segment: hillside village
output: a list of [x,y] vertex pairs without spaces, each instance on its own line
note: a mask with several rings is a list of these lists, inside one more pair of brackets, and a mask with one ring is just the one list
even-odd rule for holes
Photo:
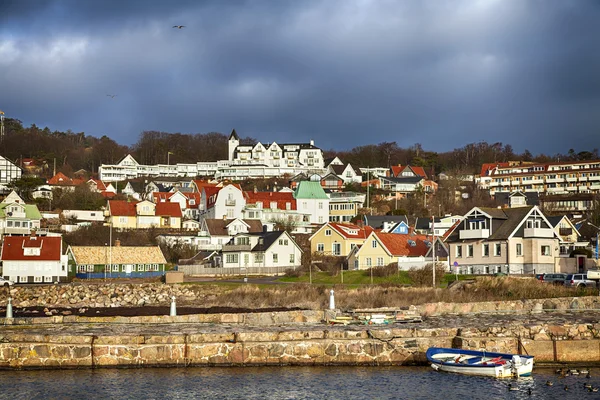
[[17,283],[67,282],[74,279],[157,278],[173,267],[189,275],[272,275],[326,264],[342,270],[366,270],[391,266],[400,270],[430,267],[433,263],[448,272],[460,274],[526,274],[583,272],[598,264],[598,222],[600,182],[600,159],[541,163],[520,161],[482,164],[480,175],[432,174],[421,166],[392,165],[388,168],[353,165],[337,157],[327,158],[315,142],[242,144],[234,129],[228,138],[227,159],[213,162],[179,163],[142,165],[130,153],[114,164],[101,164],[96,175],[83,170],[68,174],[54,171],[43,183],[26,185],[27,179],[41,177],[39,161],[23,158],[20,165],[0,156],[1,188],[0,221],[2,276]]

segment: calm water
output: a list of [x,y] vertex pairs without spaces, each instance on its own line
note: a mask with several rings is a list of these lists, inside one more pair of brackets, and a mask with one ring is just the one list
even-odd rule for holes
[[[575,376],[559,379],[551,369],[536,369],[532,378],[523,378],[518,381],[465,376],[436,372],[427,367],[412,368],[406,367],[266,367],[262,368],[196,368],[42,371],[0,371],[0,399],[127,399],[131,398],[156,399],[377,399],[550,399],[576,398],[600,399],[600,393],[590,393],[582,385],[587,382],[600,387],[600,370],[592,369],[592,379]],[[508,382],[520,386],[520,391],[508,391]],[[546,386],[546,380],[552,380],[555,386]],[[532,388],[532,394],[528,395],[527,388]],[[564,390],[565,383],[569,386],[569,391]]]

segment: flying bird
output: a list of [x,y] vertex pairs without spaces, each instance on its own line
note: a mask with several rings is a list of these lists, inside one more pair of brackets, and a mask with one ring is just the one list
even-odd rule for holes
[[185,27],[184,25],[174,25],[173,28],[181,29]]
[[117,95],[116,94],[112,95],[111,94],[107,94],[107,96],[112,98],[113,100]]

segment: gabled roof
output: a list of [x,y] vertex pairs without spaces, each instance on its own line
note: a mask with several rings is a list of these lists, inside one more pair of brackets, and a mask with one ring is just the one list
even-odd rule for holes
[[108,208],[111,216],[136,216],[136,206],[137,202],[132,202],[124,200],[108,200]]
[[177,217],[181,218],[182,216],[181,209],[178,203],[164,202],[160,202],[156,204],[155,211],[155,216],[164,216]]
[[[209,232],[211,236],[228,236],[227,226],[235,219],[205,219],[204,221]],[[261,233],[263,230],[263,226],[260,220],[252,220],[246,219],[242,220],[248,227],[248,233]]]
[[[2,254],[1,259],[4,261],[60,261],[62,248],[62,237],[54,236],[5,236],[2,248]],[[24,255],[24,247],[35,247],[40,248],[40,255]]]
[[213,187],[217,186],[217,184],[209,182],[205,180],[192,180],[193,184],[196,188],[199,193],[202,191],[202,188],[207,187]]
[[[403,235],[391,233],[374,232],[372,235],[378,238],[388,251],[390,255],[394,256],[417,257],[426,255],[429,249],[429,247],[426,242],[427,241],[431,242],[432,238],[425,235]],[[414,246],[410,244],[414,242]]]
[[[274,231],[270,232],[267,232],[259,234],[258,233],[259,239],[258,243],[252,248],[252,252],[259,252],[268,250],[280,237],[286,233],[285,231]],[[293,241],[294,240],[290,238]]]
[[68,177],[64,174],[62,172],[58,172],[56,175],[46,181],[49,185],[64,186],[73,186],[78,185],[84,182],[84,180],[83,179],[75,178],[73,179]]
[[324,226],[329,226],[337,232],[344,237],[348,239],[366,239],[369,235],[374,229],[369,226],[361,227],[357,225],[353,224],[337,223],[333,222],[329,222]]
[[405,222],[408,226],[408,220],[406,215],[401,215],[399,216],[393,215],[375,216],[369,215],[364,215],[364,220],[365,224],[373,228],[378,229],[383,228],[384,223],[392,223]]
[[255,204],[258,202],[262,202],[264,208],[270,208],[270,202],[277,202],[277,208],[281,210],[286,210],[288,202],[290,205],[290,210],[297,210],[296,201],[292,192],[258,192],[248,191],[243,193],[246,200],[246,204]]
[[70,246],[69,250],[72,252],[76,263],[80,265],[85,264],[91,264],[100,265],[112,263],[115,264],[167,264],[166,260],[159,246],[113,246],[109,247],[105,246]]
[[98,179],[91,178],[86,182],[89,184],[95,184],[98,191],[105,191],[107,188],[105,184],[100,180]]
[[230,135],[228,140],[238,140],[239,142],[239,136],[237,134],[235,129],[232,129],[232,131]]
[[43,219],[37,205],[33,204],[13,203],[6,203],[2,202],[0,205],[0,217],[4,218],[7,216],[5,210],[8,206],[12,204],[16,204],[24,208],[25,212],[25,218],[32,220],[38,220]]

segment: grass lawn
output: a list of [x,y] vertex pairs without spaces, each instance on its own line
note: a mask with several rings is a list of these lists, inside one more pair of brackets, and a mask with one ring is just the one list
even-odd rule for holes
[[[371,277],[368,271],[345,271],[343,274],[343,285],[366,285],[371,284]],[[384,277],[373,276],[373,284],[403,284],[410,285],[412,282],[406,271],[400,271],[392,276]],[[325,272],[314,272],[312,275],[312,283],[329,285],[342,284],[342,275],[332,276]],[[298,277],[283,277],[277,280],[281,282],[309,283],[309,274]],[[445,287],[456,279],[454,274],[445,274],[443,278],[440,286]],[[467,275],[458,275],[459,280],[473,279],[473,276]]]

